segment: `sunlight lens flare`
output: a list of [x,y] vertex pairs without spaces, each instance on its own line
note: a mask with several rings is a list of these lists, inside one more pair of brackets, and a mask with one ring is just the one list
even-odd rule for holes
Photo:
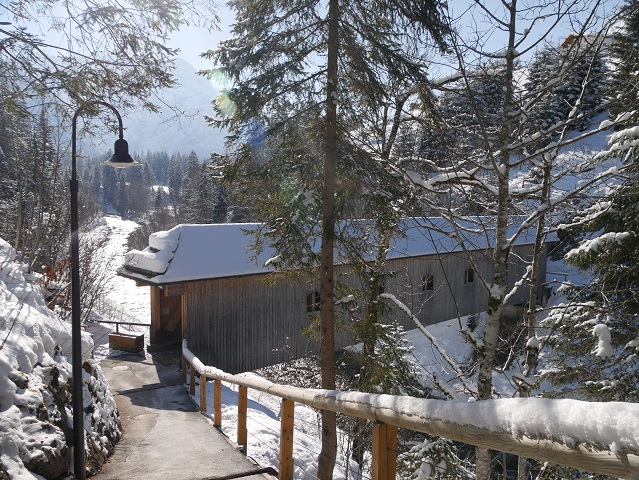
[[228,88],[230,82],[229,81],[228,77],[223,70],[218,68],[218,69],[207,70],[207,78],[215,88],[220,90]]
[[223,117],[230,118],[234,116],[237,110],[237,106],[227,93],[222,92],[216,97],[215,102],[216,106]]

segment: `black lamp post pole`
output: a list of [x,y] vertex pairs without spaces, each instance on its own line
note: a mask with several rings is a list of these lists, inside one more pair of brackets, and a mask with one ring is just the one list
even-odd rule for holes
[[73,421],[73,447],[74,472],[77,479],[82,480],[86,479],[84,423],[82,368],[81,329],[79,257],[78,220],[78,184],[76,166],[76,129],[77,117],[82,110],[82,106],[75,113],[72,123],[72,167],[70,184],[71,200],[71,254],[72,260],[71,297],[72,337],[72,399]]
[[[71,276],[72,364],[73,368],[72,379],[73,439],[73,458],[74,474],[78,480],[86,480],[84,418],[82,373],[83,369],[81,333],[81,311],[79,262],[78,211],[78,186],[76,162],[76,126],[78,117],[86,107],[80,107],[74,114],[72,122],[72,165],[70,185],[71,201],[71,238],[70,242],[72,262]],[[93,103],[108,107],[116,114],[119,124],[119,137],[115,145],[115,153],[111,161],[118,167],[137,165],[128,154],[128,145],[123,138],[123,126],[120,114],[112,105],[101,101],[97,101]]]

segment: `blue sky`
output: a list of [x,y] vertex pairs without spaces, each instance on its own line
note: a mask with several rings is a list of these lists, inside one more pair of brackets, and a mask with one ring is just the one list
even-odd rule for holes
[[198,56],[203,52],[209,49],[214,49],[220,41],[230,37],[230,29],[234,19],[234,15],[223,3],[218,10],[218,15],[220,18],[220,30],[209,32],[206,28],[188,27],[172,35],[169,45],[174,48],[179,48],[180,52],[179,57],[184,59],[192,65],[198,70],[212,68],[215,66],[209,61]]

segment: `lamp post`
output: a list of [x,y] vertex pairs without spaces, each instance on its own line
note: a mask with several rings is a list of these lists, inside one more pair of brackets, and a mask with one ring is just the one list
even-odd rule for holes
[[[86,480],[84,421],[83,399],[81,322],[80,280],[79,269],[78,204],[78,184],[76,166],[76,131],[77,117],[87,108],[83,106],[76,111],[72,120],[72,167],[70,184],[71,202],[71,238],[70,242],[72,265],[71,278],[72,362],[73,371],[72,380],[73,441],[74,449],[73,462],[75,477],[80,480]],[[115,141],[113,157],[102,165],[110,165],[116,168],[125,168],[130,166],[141,165],[128,154],[128,144],[123,138],[123,126],[120,114],[111,104],[96,100],[95,104],[109,108],[116,114],[119,124],[119,138]]]

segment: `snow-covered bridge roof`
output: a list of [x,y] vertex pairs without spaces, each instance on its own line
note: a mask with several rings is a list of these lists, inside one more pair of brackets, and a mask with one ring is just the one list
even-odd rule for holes
[[[254,239],[249,232],[258,228],[260,224],[250,223],[200,225],[186,224],[179,225],[166,232],[156,232],[149,237],[149,247],[141,251],[133,250],[125,254],[125,262],[118,274],[150,284],[158,285],[208,279],[267,273],[275,270],[268,260],[277,254],[268,246],[254,259],[254,252],[249,249]],[[405,220],[401,226],[404,234],[392,240],[388,258],[405,258],[472,250],[483,250],[494,245],[494,230],[489,221],[495,220],[475,217],[470,221],[458,222],[457,234],[464,239],[463,246],[453,234],[453,228],[449,222],[440,218],[424,218]],[[522,231],[513,241],[513,245],[531,244],[534,239],[533,229]],[[516,235],[519,222],[509,229],[509,237]]]

